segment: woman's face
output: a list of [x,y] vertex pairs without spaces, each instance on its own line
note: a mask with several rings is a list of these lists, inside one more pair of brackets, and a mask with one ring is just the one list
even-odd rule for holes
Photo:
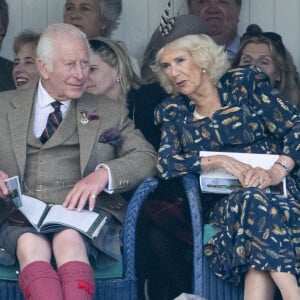
[[201,92],[201,91],[208,82],[207,76],[204,76],[199,67],[195,62],[194,58],[185,50],[181,50],[166,46],[160,56],[159,60],[162,70],[167,77],[169,81],[173,84],[178,92],[188,96],[191,98]]
[[38,68],[36,62],[36,46],[31,43],[27,43],[22,46],[16,55],[14,61],[14,67],[12,73],[15,85],[17,89],[22,89],[35,86],[37,84],[39,77],[39,73]]
[[64,11],[64,23],[67,23],[73,25],[78,28],[86,34],[88,39],[91,39],[101,35],[103,25],[104,21],[101,15],[99,4],[99,0],[66,0]]
[[268,45],[263,43],[250,43],[246,45],[242,51],[242,53],[239,65],[253,64],[257,66],[263,70],[269,77],[270,79],[271,85],[274,86],[276,81],[280,81],[280,77],[279,72],[274,64],[274,63],[272,59],[270,49]]
[[111,67],[106,63],[102,59],[98,53],[92,53],[90,60],[90,69],[89,78],[86,90],[87,92],[98,95],[104,95],[114,99],[118,99],[120,91],[120,85],[118,81],[118,73],[117,69]]

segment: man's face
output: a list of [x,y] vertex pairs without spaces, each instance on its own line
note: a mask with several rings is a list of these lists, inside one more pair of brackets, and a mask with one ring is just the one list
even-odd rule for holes
[[42,82],[45,89],[46,89],[50,96],[57,100],[61,101],[71,99],[77,99],[81,97],[86,87],[89,71],[89,52],[86,43],[81,39],[72,35],[62,38],[58,38],[53,42],[54,51],[53,66],[52,70],[48,70],[44,62],[40,60],[38,62],[39,67],[42,77]]
[[200,16],[205,19],[208,23],[210,27],[211,36],[217,44],[228,46],[232,43],[234,39],[237,34],[237,27],[239,19],[240,11],[240,6],[237,5],[235,0],[191,0],[189,7],[189,13],[191,14]]
[[103,25],[104,21],[101,15],[99,3],[99,0],[66,0],[64,11],[64,23],[71,24],[78,28],[82,31],[87,35],[88,39],[94,38],[101,35]]

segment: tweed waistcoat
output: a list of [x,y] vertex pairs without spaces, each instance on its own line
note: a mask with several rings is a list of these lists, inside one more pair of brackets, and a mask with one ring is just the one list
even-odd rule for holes
[[[80,167],[80,154],[78,134],[75,114],[75,105],[72,103],[62,123],[52,137],[43,145],[39,139],[34,136],[33,130],[28,130],[27,143],[27,157],[25,169],[24,184],[23,188],[24,193],[50,203],[56,203],[61,204],[67,194],[77,181],[81,178]],[[32,114],[29,128],[33,129],[33,112]]]

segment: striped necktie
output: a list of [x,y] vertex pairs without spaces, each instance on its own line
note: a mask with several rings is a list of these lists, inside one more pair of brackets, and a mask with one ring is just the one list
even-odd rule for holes
[[51,104],[54,109],[54,111],[53,112],[49,114],[46,126],[40,138],[40,140],[43,144],[47,142],[47,141],[54,133],[62,121],[62,113],[60,109],[61,104],[62,106],[61,102],[57,101],[53,102]]

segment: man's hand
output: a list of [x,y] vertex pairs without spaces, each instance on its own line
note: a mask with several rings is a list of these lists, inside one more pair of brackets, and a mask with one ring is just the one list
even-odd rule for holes
[[89,210],[92,211],[95,206],[97,195],[101,192],[107,187],[109,178],[108,170],[103,168],[99,168],[76,183],[72,190],[67,195],[63,203],[63,206],[71,210],[75,208],[77,211],[81,211],[84,207],[88,200],[89,204]]
[[8,190],[6,185],[4,181],[5,180],[8,178],[8,175],[4,172],[0,170],[0,198],[7,199],[8,194]]

